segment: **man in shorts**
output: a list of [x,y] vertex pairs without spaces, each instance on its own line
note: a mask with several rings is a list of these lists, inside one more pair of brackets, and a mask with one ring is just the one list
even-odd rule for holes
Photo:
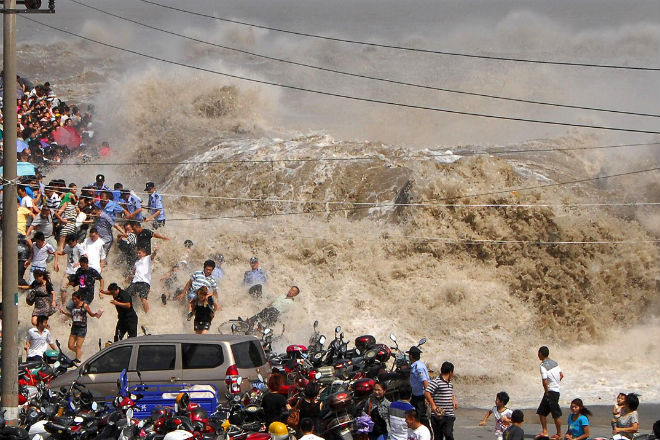
[[538,351],[538,357],[541,361],[540,370],[544,391],[544,395],[537,410],[540,420],[542,431],[536,438],[541,437],[548,437],[547,418],[548,414],[552,414],[556,429],[557,434],[552,436],[551,439],[556,440],[561,439],[561,418],[562,412],[559,405],[560,387],[560,381],[564,378],[563,373],[557,362],[549,358],[549,350],[547,346],[541,346]]
[[150,290],[151,279],[153,267],[153,259],[155,258],[157,251],[157,247],[148,255],[144,248],[138,247],[137,250],[137,259],[135,263],[132,282],[126,290],[131,296],[139,296],[141,303],[146,314],[149,310],[148,297]]

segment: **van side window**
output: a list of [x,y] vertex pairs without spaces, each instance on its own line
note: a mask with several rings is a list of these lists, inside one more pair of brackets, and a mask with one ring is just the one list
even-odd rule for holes
[[176,355],[176,350],[175,345],[141,345],[138,351],[137,370],[142,371],[171,370],[175,369]]
[[263,350],[258,341],[246,341],[238,343],[232,344],[232,349],[236,363],[238,368],[249,368],[260,367],[266,363],[265,355],[264,355]]
[[124,369],[128,369],[130,359],[132,350],[132,346],[123,346],[118,348],[110,350],[93,361],[88,364],[87,368],[87,372],[92,374],[109,373],[116,373],[120,372]]
[[202,344],[182,343],[182,359],[183,369],[205,369],[218,367],[224,363],[224,354],[221,345],[213,344]]

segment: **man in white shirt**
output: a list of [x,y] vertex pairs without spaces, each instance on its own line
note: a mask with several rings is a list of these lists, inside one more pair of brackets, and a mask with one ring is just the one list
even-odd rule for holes
[[156,247],[152,250],[151,254],[147,254],[145,248],[137,247],[137,259],[134,266],[134,274],[132,282],[126,290],[132,296],[138,295],[140,299],[145,313],[149,312],[148,296],[150,292],[150,288],[153,265],[153,259],[155,258],[158,248]]
[[45,352],[49,345],[52,349],[57,350],[57,347],[48,329],[48,316],[38,316],[36,328],[29,328],[24,349],[27,353],[27,361],[42,359]]
[[301,431],[302,431],[303,435],[299,440],[323,440],[322,438],[314,434],[314,422],[311,418],[305,417],[300,420],[299,426]]
[[26,268],[31,265],[28,284],[31,284],[34,280],[34,271],[39,270],[46,271],[47,260],[49,255],[55,254],[55,250],[53,246],[45,242],[44,234],[41,231],[34,234],[34,242],[32,248],[32,253],[29,259],[24,264]]
[[414,409],[412,409],[405,412],[405,420],[408,427],[408,440],[431,440],[431,436],[430,431],[427,427],[420,422],[418,412]]
[[560,382],[563,378],[563,373],[557,362],[549,358],[549,350],[547,346],[541,346],[538,351],[538,357],[541,361],[540,370],[544,391],[544,395],[540,404],[537,410],[540,420],[542,431],[538,436],[548,437],[547,420],[548,414],[552,414],[557,432],[556,438],[561,438],[562,433],[561,428],[561,418],[562,412],[559,405],[560,387]]
[[83,242],[82,246],[84,254],[88,258],[90,267],[101,273],[106,261],[106,255],[104,247],[105,242],[100,238],[96,228],[92,227],[89,231],[89,237]]

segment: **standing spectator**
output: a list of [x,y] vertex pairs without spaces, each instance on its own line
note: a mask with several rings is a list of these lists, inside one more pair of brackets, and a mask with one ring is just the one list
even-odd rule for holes
[[547,414],[552,414],[557,433],[551,438],[556,439],[561,438],[561,418],[562,412],[559,405],[560,387],[560,381],[564,378],[563,373],[557,362],[549,358],[549,350],[547,346],[541,346],[538,351],[538,358],[541,360],[540,371],[544,393],[543,397],[537,411],[542,429],[541,436],[548,437],[547,418]]
[[152,224],[155,230],[165,225],[166,217],[162,197],[156,190],[154,182],[147,182],[145,186],[145,191],[149,193],[148,208],[150,216],[143,221],[147,222],[154,220]]
[[163,240],[170,240],[166,236],[142,227],[141,223],[137,221],[133,221],[129,224],[131,224],[133,231],[136,236],[136,247],[144,249],[147,253],[147,255],[151,254],[151,242],[152,238],[157,238]]
[[187,301],[191,301],[195,296],[197,291],[200,287],[205,286],[211,291],[216,299],[218,298],[217,287],[215,280],[211,275],[213,270],[215,267],[215,262],[212,260],[206,260],[204,263],[203,270],[193,272],[182,290],[174,299],[180,300],[187,294]]
[[510,427],[505,431],[503,436],[504,440],[524,440],[524,431],[522,428],[522,424],[524,421],[524,414],[521,410],[517,409],[512,412],[511,421],[512,423]]
[[425,364],[421,359],[421,355],[422,351],[416,346],[412,346],[407,352],[409,355],[412,362],[410,373],[410,383],[412,390],[412,396],[410,402],[416,409],[422,423],[426,425],[427,427],[430,426],[427,416],[427,410],[425,402],[425,391],[429,383],[429,377],[428,370]]
[[100,273],[104,268],[106,261],[106,257],[104,245],[105,245],[104,241],[100,238],[96,227],[92,227],[89,232],[89,237],[82,244],[83,251],[89,262],[89,266]]
[[453,440],[453,428],[455,420],[455,409],[459,407],[454,396],[451,380],[454,375],[454,365],[449,362],[444,362],[441,367],[441,375],[430,381],[425,393],[427,403],[431,409],[431,422],[435,440]]
[[58,256],[66,256],[66,266],[60,289],[61,304],[66,304],[67,291],[70,285],[70,277],[75,274],[80,264],[79,261],[84,252],[82,246],[78,242],[76,234],[69,234],[66,238],[66,244],[63,250],[56,252],[55,256],[54,271],[59,272]]
[[196,292],[196,296],[190,301],[189,306],[188,320],[189,322],[194,315],[194,332],[197,334],[206,334],[210,328],[211,323],[217,309],[217,305],[214,300],[212,294],[208,292],[208,288],[205,286],[201,286]]
[[113,299],[109,302],[116,307],[118,319],[116,326],[114,337],[114,342],[121,340],[127,333],[129,338],[137,336],[137,331],[138,317],[133,307],[131,295],[127,291],[120,289],[116,283],[111,283],[108,287],[108,291],[100,291],[101,294],[105,294],[112,295]]
[[149,312],[148,296],[150,292],[150,288],[153,265],[153,259],[155,258],[157,251],[156,247],[151,254],[147,254],[145,249],[138,247],[137,250],[137,259],[134,268],[134,274],[131,285],[126,289],[130,295],[135,296],[137,295],[140,299],[145,313]]
[[32,246],[32,253],[29,259],[25,263],[26,268],[31,265],[28,283],[31,284],[34,280],[34,271],[39,270],[46,272],[46,268],[48,256],[55,254],[55,250],[52,245],[45,243],[44,234],[38,231],[34,236],[34,242]]
[[388,436],[388,432],[389,412],[390,402],[385,398],[386,388],[385,384],[378,382],[374,385],[373,393],[369,397],[365,405],[364,412],[371,417],[374,424],[373,428],[369,435],[369,440],[386,440]]
[[24,348],[27,354],[27,361],[41,360],[49,345],[53,350],[57,350],[57,347],[48,328],[48,316],[37,316],[35,327],[28,330],[26,341]]
[[301,418],[300,423],[300,429],[303,435],[300,438],[300,440],[323,440],[323,438],[316,435],[314,433],[317,429],[315,423],[311,418],[305,417],[306,418]]
[[406,412],[410,410],[415,410],[414,406],[409,402],[412,395],[412,391],[409,384],[403,384],[399,389],[399,393],[400,399],[391,403],[389,410],[389,437],[393,440],[407,440],[408,438],[406,419]]
[[81,300],[90,305],[94,298],[94,291],[95,281],[99,279],[100,290],[104,290],[104,281],[100,273],[89,265],[89,259],[85,256],[81,256],[79,260],[80,267],[77,270],[75,274],[71,278],[74,285],[78,287],[77,293]]
[[48,317],[57,311],[57,305],[53,287],[47,272],[43,270],[38,269],[34,271],[34,277],[35,279],[30,286],[30,289],[26,296],[26,302],[34,304],[31,323],[36,326],[37,324],[38,317],[43,316]]
[[264,417],[266,422],[266,426],[270,426],[270,424],[277,421],[282,423],[286,422],[286,416],[282,413],[287,409],[292,409],[287,403],[287,400],[285,396],[279,392],[284,382],[282,375],[278,373],[272,373],[269,377],[267,383],[268,392],[265,393],[262,399],[262,407],[264,411]]
[[75,292],[72,296],[73,307],[70,312],[65,309],[61,309],[61,313],[71,318],[72,320],[71,332],[69,337],[68,348],[75,353],[76,358],[73,361],[79,364],[82,357],[82,348],[87,332],[87,315],[98,318],[102,316],[103,311],[101,308],[96,312],[92,312],[88,304],[82,300],[80,292]]
[[17,185],[17,193],[20,200],[20,206],[29,209],[36,214],[37,212],[34,205],[32,197],[28,194],[25,185]]
[[417,410],[413,409],[409,409],[405,414],[405,419],[408,429],[407,436],[408,440],[431,440],[431,434],[429,430],[426,426],[421,423]]
[[303,428],[302,424],[302,420],[307,419],[311,420],[315,431],[320,433],[320,428],[321,412],[323,408],[323,404],[319,399],[320,387],[319,383],[313,382],[309,382],[305,387],[303,394],[296,405],[300,411],[301,429]]
[[258,299],[262,296],[262,285],[267,282],[267,274],[264,270],[259,268],[259,261],[257,257],[253,256],[249,261],[251,269],[244,273],[243,285],[249,287],[249,294]]
[[637,411],[639,404],[639,399],[636,393],[630,393],[626,395],[626,399],[621,411],[621,415],[617,421],[612,431],[613,437],[614,440],[623,440],[632,439],[639,429],[639,419]]

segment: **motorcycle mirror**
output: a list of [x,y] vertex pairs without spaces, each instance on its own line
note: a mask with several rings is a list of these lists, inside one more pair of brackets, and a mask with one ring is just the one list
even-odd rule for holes
[[319,342],[321,345],[325,344],[326,340],[326,337],[323,335],[322,334],[319,338]]
[[361,353],[359,349],[355,349],[356,354],[359,356]]
[[138,428],[142,429],[144,427],[145,423],[145,420],[147,419],[145,419],[141,420],[138,424]]
[[240,386],[242,382],[242,380],[243,380],[241,376],[239,376],[236,381],[238,382],[236,383]]
[[129,426],[130,426],[131,420],[133,418],[133,414],[134,414],[133,408],[129,408],[126,412],[126,419]]
[[236,333],[238,328],[236,323],[231,325],[232,334]]
[[258,373],[258,377],[257,375],[259,381],[263,383],[265,383],[263,376],[262,377],[261,373]]
[[98,409],[98,405],[96,401],[94,401],[93,403],[92,401],[91,408],[94,412],[95,411]]
[[344,339],[344,332],[341,332],[340,337],[342,339]]
[[268,328],[265,328],[263,332],[264,336],[267,336],[271,334],[272,333],[272,329]]
[[335,329],[335,333],[337,334],[341,332],[341,326],[337,326]]
[[315,330],[317,329],[319,324],[318,320],[315,320],[313,324],[314,331]]
[[314,377],[315,377],[316,380],[320,380],[322,378],[322,374],[320,372],[316,372]]
[[394,342],[396,343],[397,341],[397,339],[395,335],[394,334],[390,334],[390,339]]
[[418,346],[419,346],[423,345],[427,340],[426,338],[421,338],[418,344]]
[[59,361],[56,361],[53,365],[53,369],[56,370],[61,366],[59,365],[61,365]]

